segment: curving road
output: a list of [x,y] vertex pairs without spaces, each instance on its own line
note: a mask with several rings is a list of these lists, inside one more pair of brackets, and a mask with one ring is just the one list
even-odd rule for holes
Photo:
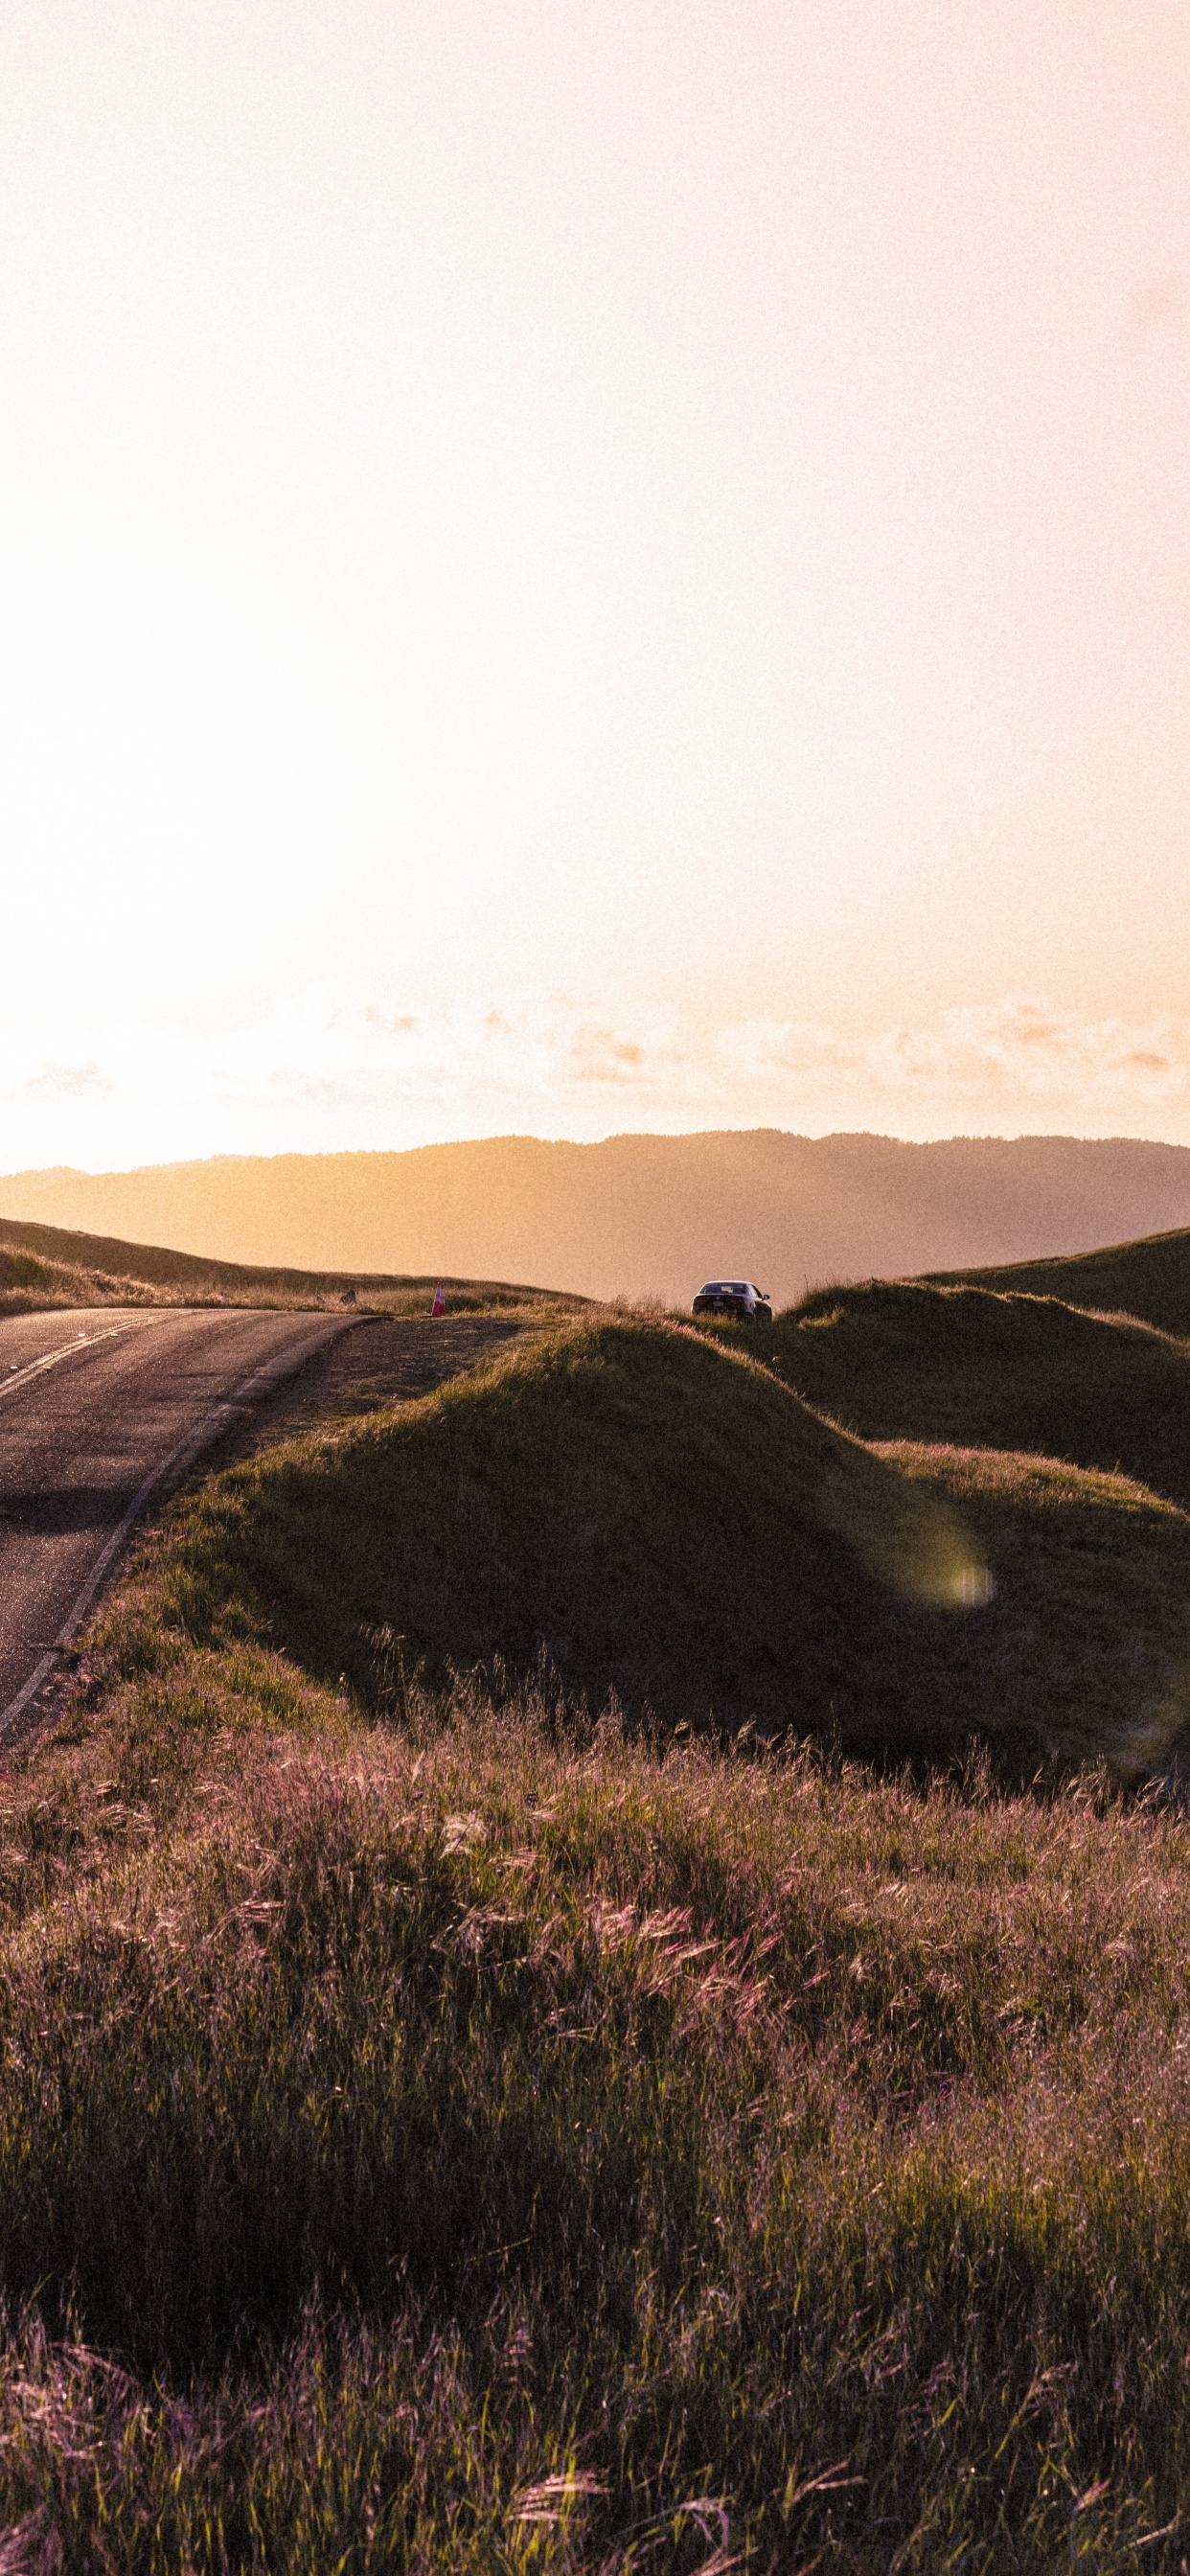
[[0,1317],[0,1746],[29,1723],[37,1695],[51,1677],[141,1515],[164,1499],[202,1449],[331,1339],[351,1328],[351,1319],[261,1310],[103,1309]]

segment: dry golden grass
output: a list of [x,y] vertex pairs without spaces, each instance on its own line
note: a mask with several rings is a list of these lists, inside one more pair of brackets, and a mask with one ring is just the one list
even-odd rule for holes
[[[820,1743],[628,1728],[620,1702],[545,1671],[416,1675],[396,1652],[394,1617],[434,1616],[446,1641],[481,1603],[564,1580],[596,1646],[654,1619],[668,1656],[756,1656],[758,1543],[779,1528],[791,1652],[808,1664],[832,1603],[835,1667],[857,1689],[881,1522],[887,1547],[882,1637],[909,1678],[931,1633],[992,1643],[988,1707],[1038,1676],[1038,1722],[1074,1727],[1149,1686],[1129,1636],[1172,1637],[1185,1598],[1185,1514],[1127,1479],[1041,1459],[909,1443],[876,1458],[813,1416],[773,1377],[685,1330],[622,1316],[546,1333],[479,1379],[237,1470],[175,1504],[99,1621],[58,1736],[0,1776],[0,2567],[60,2576],[116,2571],[556,2576],[822,2569],[831,2576],[1184,2571],[1190,2551],[1190,1826],[1179,1811],[1114,1794],[1102,1765],[1046,1793],[1002,1791],[983,1756],[931,1778],[885,1761],[879,1775]],[[925,1533],[962,1534],[999,1574],[997,1600],[969,1619],[905,1594]],[[1081,1634],[1077,1713],[1059,1705]]]
[[[329,1309],[346,1303],[393,1318],[427,1313],[438,1281],[432,1275],[395,1277],[346,1271],[312,1272],[220,1262],[151,1245],[132,1244],[9,1219],[0,1220],[0,1314],[90,1305],[257,1307],[287,1310]],[[502,1312],[528,1315],[576,1310],[586,1301],[527,1286],[451,1277],[442,1281],[452,1313]]]
[[1184,2354],[1190,2343],[1190,1838],[1180,1818],[1113,1805],[1093,1783],[1056,1800],[996,1796],[985,1773],[925,1788],[791,1750],[767,1757],[691,1743],[660,1753],[539,1694],[494,1709],[471,1691],[412,1696],[402,1727],[379,1726],[258,1644],[202,1650],[146,1624],[144,1591],[111,1613],[72,1735],[7,1782],[0,1819],[0,2268],[11,2312],[0,2354],[0,2510],[49,2567],[468,2570],[815,2565],[834,2570],[1181,2568],[1190,2457]]

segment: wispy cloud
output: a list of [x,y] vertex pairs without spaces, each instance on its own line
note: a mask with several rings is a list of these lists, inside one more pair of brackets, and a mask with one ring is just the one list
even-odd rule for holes
[[1031,998],[1009,997],[987,1007],[950,1012],[933,1028],[896,1030],[872,1049],[873,1064],[891,1087],[922,1082],[965,1096],[973,1091],[1037,1101],[1118,1098],[1148,1103],[1185,1101],[1190,1080],[1190,1021],[1168,1019],[1139,1026],[1117,1017],[1094,1019],[1054,1010]]
[[72,1064],[49,1061],[43,1063],[20,1085],[24,1096],[33,1100],[45,1098],[72,1099],[111,1092],[115,1086],[97,1063]]
[[730,1052],[752,1054],[777,1077],[816,1091],[828,1087],[844,1098],[861,1093],[882,1097],[894,1115],[921,1103],[951,1103],[955,1118],[968,1103],[999,1104],[1007,1114],[1051,1105],[1064,1111],[1112,1102],[1131,1109],[1190,1109],[1190,1020],[1167,1019],[1139,1026],[1114,1017],[1095,1020],[1053,1009],[1035,998],[1010,996],[984,1007],[952,1010],[933,1022],[903,1022],[862,1042],[816,1025],[771,1023],[725,1034]]
[[611,1010],[588,997],[536,990],[441,1006],[325,991],[310,992],[281,1010],[217,1032],[123,1027],[91,1033],[96,1053],[47,1052],[47,1030],[35,1055],[10,1032],[0,1049],[5,1167],[64,1161],[111,1165],[213,1152],[405,1146],[453,1136],[519,1131],[589,1139],[614,1129],[773,1125],[810,1132],[868,1126],[904,1136],[1054,1130],[1148,1134],[1190,1143],[1190,1020],[1082,1016],[1026,994],[862,1034],[797,1020],[743,1019],[709,1028],[691,1018]]
[[617,1035],[612,1028],[588,1024],[580,1028],[569,1050],[569,1065],[574,1078],[579,1081],[607,1084],[642,1083],[648,1079],[649,1065],[648,1049],[640,1040]]

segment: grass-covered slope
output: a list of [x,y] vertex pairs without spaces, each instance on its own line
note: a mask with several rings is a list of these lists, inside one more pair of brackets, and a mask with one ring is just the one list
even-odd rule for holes
[[8,2569],[213,2576],[244,2568],[353,2576],[561,2576],[815,2567],[822,2576],[934,2576],[940,2569],[1179,2573],[1190,2487],[1190,2088],[1190,1841],[1184,1821],[1077,1797],[998,1800],[979,1777],[922,1792],[794,1755],[755,1760],[701,1746],[659,1754],[548,1707],[413,1696],[407,1727],[371,1727],[262,1645],[199,1650],[160,1622],[169,1543],[105,1623],[102,1670],[64,1740],[0,1779],[0,2518]]
[[1121,1312],[1136,1316],[1172,1334],[1190,1335],[1190,1230],[1179,1229],[1116,1244],[1081,1254],[965,1271],[929,1273],[936,1281],[987,1287],[1005,1293],[1024,1293],[1067,1300],[1070,1304],[1111,1313]]
[[996,1581],[996,1600],[978,1620],[958,1624],[952,1637],[948,1669],[957,1706],[965,1703],[992,1741],[1010,1717],[1012,1742],[1034,1745],[1061,1762],[1104,1759],[1119,1777],[1136,1779],[1161,1768],[1190,1728],[1190,1517],[1128,1478],[1071,1468],[1059,1461],[1024,1453],[895,1443],[880,1453],[957,1512]]
[[1190,1659],[1190,1519],[1120,1478],[1029,1479],[1010,1462],[995,1493],[955,1508],[948,1460],[914,1457],[911,1477],[823,1421],[766,1370],[674,1325],[609,1319],[537,1337],[488,1370],[378,1419],[262,1457],[210,1485],[171,1534],[166,1614],[198,1641],[263,1635],[374,1706],[399,1687],[399,1659],[381,1631],[401,1636],[404,1664],[438,1686],[452,1669],[506,1671],[514,1687],[547,1659],[565,1689],[598,1709],[613,1693],[631,1718],[826,1734],[880,1757],[950,1758],[981,1732],[1012,1768],[1105,1753],[1126,1771],[1147,1767],[1185,1720]]
[[[86,1304],[172,1304],[317,1308],[340,1303],[346,1294],[361,1306],[393,1315],[425,1311],[438,1281],[432,1276],[369,1274],[344,1270],[319,1272],[225,1262],[153,1245],[132,1243],[14,1219],[0,1219],[0,1313]],[[453,1312],[477,1312],[544,1305],[574,1308],[584,1301],[535,1288],[452,1278],[442,1280]]]
[[613,1691],[633,1716],[797,1728],[824,1723],[833,1697],[841,1722],[887,1700],[892,1637],[903,1616],[918,1613],[922,1638],[947,1635],[955,1607],[982,1591],[982,1568],[952,1516],[857,1444],[824,1424],[772,1377],[677,1327],[618,1318],[536,1336],[489,1369],[374,1421],[264,1457],[216,1482],[191,1512],[174,1576],[177,1610],[194,1635],[264,1629],[314,1668],[372,1694],[384,1665],[373,1634],[383,1624],[404,1635],[406,1660],[440,1683],[450,1668],[497,1664],[523,1679],[546,1657],[565,1686],[600,1705]]
[[[752,1685],[839,1690],[853,1734],[895,1747],[1023,1710],[1025,1736],[1102,1731],[1186,1667],[1190,1521],[1127,1480],[1021,1455],[908,1445],[875,1457],[753,1363],[686,1329],[607,1319],[546,1334],[477,1380],[263,1459],[183,1496],[157,1528],[95,1632],[58,1738],[0,1769],[0,2568],[14,2576],[226,2576],[241,2569],[352,2576],[625,2576],[816,2568],[821,2576],[1184,2573],[1190,2546],[1190,1830],[1183,1815],[1111,1801],[1101,1779],[1007,1797],[978,1760],[945,1781],[863,1772],[825,1747],[647,1738],[546,1678],[515,1684],[542,1638],[592,1699],[616,1666],[627,1697],[673,1663],[676,1705]],[[381,1621],[402,1629],[424,1669],[402,1689]],[[494,1697],[445,1664],[508,1654]],[[988,1562],[999,1590],[981,1609],[953,1607]]]
[[[1122,1471],[1190,1508],[1190,1347],[1150,1326],[1080,1312],[1054,1298],[1010,1295],[972,1287],[875,1282],[817,1293],[780,1317],[762,1345],[764,1358],[807,1400],[865,1439],[926,1441],[1038,1453],[1088,1468]],[[735,1337],[744,1327],[716,1328]]]

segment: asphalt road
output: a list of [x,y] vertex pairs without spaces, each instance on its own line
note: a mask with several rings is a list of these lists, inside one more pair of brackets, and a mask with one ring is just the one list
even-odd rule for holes
[[163,1500],[207,1443],[227,1432],[286,1375],[346,1328],[344,1321],[328,1314],[105,1308],[0,1318],[0,1745],[25,1729],[39,1690],[47,1684],[142,1514]]

